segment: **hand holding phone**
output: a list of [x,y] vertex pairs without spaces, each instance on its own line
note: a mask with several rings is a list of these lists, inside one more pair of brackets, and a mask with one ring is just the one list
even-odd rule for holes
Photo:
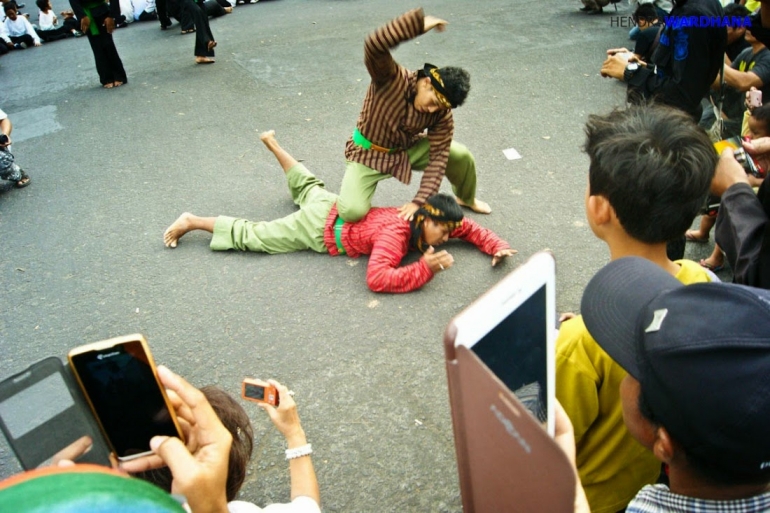
[[747,93],[747,104],[750,109],[761,107],[763,103],[762,100],[762,91],[757,89],[753,88]]
[[174,436],[154,436],[150,445],[154,454],[127,461],[121,463],[121,468],[131,474],[162,467],[168,466],[173,476],[172,489],[186,498],[192,511],[227,511],[226,485],[228,472],[229,453],[232,440],[232,436],[222,423],[203,393],[164,366],[158,366],[157,374],[163,386],[173,392],[178,399],[177,413],[191,429],[190,440],[195,440],[195,447],[187,448],[180,439]]
[[142,335],[137,334],[107,340],[75,348],[68,355],[71,368],[99,424],[102,431],[118,460],[124,461],[151,453],[150,440],[157,435],[184,438],[173,408],[159,380],[153,359],[146,341]]

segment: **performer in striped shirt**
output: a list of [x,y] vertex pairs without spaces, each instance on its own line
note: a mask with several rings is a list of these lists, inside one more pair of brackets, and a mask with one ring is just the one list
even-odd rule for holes
[[[300,209],[291,215],[269,222],[255,222],[223,216],[215,217],[201,217],[185,212],[163,233],[166,247],[175,248],[180,238],[191,230],[203,230],[214,234],[209,246],[214,250],[234,249],[270,253],[285,253],[309,249],[334,256],[344,254],[353,257],[370,255],[367,271],[367,285],[375,292],[403,293],[419,289],[431,280],[436,273],[449,269],[453,264],[453,256],[446,251],[435,251],[434,247],[446,242],[450,238],[460,238],[474,244],[483,252],[492,256],[492,266],[517,252],[491,231],[482,227],[470,219],[464,219],[462,211],[454,199],[447,194],[437,194],[428,198],[415,213],[410,222],[400,218],[397,208],[373,208],[360,221],[353,223],[344,222],[338,215],[338,196],[326,190],[324,184],[282,148],[275,139],[273,130],[260,135],[261,140],[276,157],[285,172],[292,197]],[[411,248],[423,252],[422,259],[401,267],[401,261]]]
[[490,213],[490,206],[476,198],[476,174],[474,158],[465,146],[452,140],[454,128],[452,110],[464,102],[470,88],[470,77],[466,70],[454,67],[439,68],[431,64],[425,64],[422,70],[410,71],[396,63],[389,50],[430,30],[443,31],[448,22],[432,16],[425,16],[421,8],[410,11],[386,24],[367,36],[364,47],[365,61],[371,80],[355,130],[345,149],[346,167],[338,203],[339,215],[346,221],[358,221],[369,211],[377,183],[392,176],[407,185],[411,182],[412,169],[423,170],[420,187],[413,200],[399,209],[399,216],[409,221],[427,199],[438,192],[442,179],[446,175],[460,204],[480,213]]

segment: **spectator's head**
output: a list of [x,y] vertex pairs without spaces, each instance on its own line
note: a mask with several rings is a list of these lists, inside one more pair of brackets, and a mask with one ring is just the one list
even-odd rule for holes
[[417,72],[417,91],[414,98],[414,106],[416,110],[423,112],[435,112],[454,108],[463,104],[470,89],[470,74],[462,68],[452,67],[439,68],[431,64],[425,64],[423,69]]
[[604,240],[619,228],[630,238],[648,245],[663,244],[683,236],[702,207],[712,179],[718,157],[706,133],[697,126],[687,114],[669,107],[652,105],[639,105],[623,110],[616,110],[605,116],[593,115],[589,117],[585,131],[587,136],[584,150],[590,158],[589,181],[586,202],[587,218],[595,235]]
[[[580,307],[586,326],[601,347],[629,374],[620,385],[624,419],[630,433],[669,467],[671,483],[688,481],[694,488],[741,486],[745,494],[754,495],[746,487],[759,487],[761,493],[770,483],[770,439],[767,435],[770,415],[770,291],[725,283],[704,283],[685,286],[659,266],[645,259],[632,257],[617,259],[606,266],[588,283]],[[706,319],[703,312],[713,313]]]
[[640,29],[644,29],[652,25],[658,20],[657,12],[653,3],[648,3],[644,4],[639,4],[633,15],[634,21]]
[[16,4],[14,3],[9,2],[9,3],[4,4],[4,11],[7,17],[12,20],[16,20],[17,18],[17,13],[18,13]]
[[50,0],[36,0],[36,4],[39,10],[43,12],[46,12],[51,9]]
[[428,247],[441,245],[447,241],[451,232],[462,225],[463,213],[456,200],[448,194],[440,193],[430,197],[418,210],[410,223],[411,227],[411,244],[423,253]]
[[0,511],[19,513],[45,512],[50,513],[108,513],[133,511],[145,513],[183,513],[187,510],[174,498],[167,493],[150,484],[102,466],[87,464],[80,464],[66,467],[45,467],[18,474],[0,482]]
[[754,109],[751,114],[748,120],[748,125],[749,131],[748,136],[752,139],[763,137],[770,137],[770,102]]
[[[247,466],[251,457],[253,446],[253,429],[249,417],[243,408],[233,397],[223,390],[214,386],[207,386],[200,389],[225,427],[232,434],[232,442],[229,456],[226,492],[228,502],[234,500],[245,479]],[[138,476],[170,492],[171,488],[172,476],[169,468],[165,467],[142,473]]]
[[[725,16],[732,18],[734,17],[744,19],[751,14],[750,12],[745,6],[738,3],[729,3],[724,8],[724,12]],[[745,27],[741,24],[735,23],[737,24],[730,23],[727,27],[727,43],[731,44],[744,37],[747,32]]]

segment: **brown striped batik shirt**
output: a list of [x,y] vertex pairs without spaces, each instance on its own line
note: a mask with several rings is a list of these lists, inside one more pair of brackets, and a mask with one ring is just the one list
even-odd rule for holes
[[346,145],[345,155],[346,159],[393,176],[407,185],[411,180],[411,165],[406,151],[426,136],[425,129],[430,143],[429,162],[423,173],[419,189],[413,201],[421,206],[427,198],[438,192],[447,164],[453,133],[453,119],[451,110],[441,110],[432,114],[419,112],[413,107],[413,100],[417,90],[417,73],[406,69],[395,62],[389,51],[402,42],[411,40],[424,32],[424,15],[421,7],[408,12],[376,30],[367,36],[364,47],[365,61],[371,80],[357,124],[359,131],[372,143],[387,148],[396,148],[400,150],[390,154],[364,149],[355,145],[351,138]]

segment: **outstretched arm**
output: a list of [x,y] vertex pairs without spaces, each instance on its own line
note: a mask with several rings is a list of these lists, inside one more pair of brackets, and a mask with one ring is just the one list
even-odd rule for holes
[[496,265],[501,260],[506,257],[518,252],[511,248],[509,244],[490,230],[482,227],[477,223],[471,219],[465,217],[462,222],[462,226],[454,230],[449,236],[453,238],[460,238],[475,245],[478,249],[487,254],[493,256],[492,265]]

